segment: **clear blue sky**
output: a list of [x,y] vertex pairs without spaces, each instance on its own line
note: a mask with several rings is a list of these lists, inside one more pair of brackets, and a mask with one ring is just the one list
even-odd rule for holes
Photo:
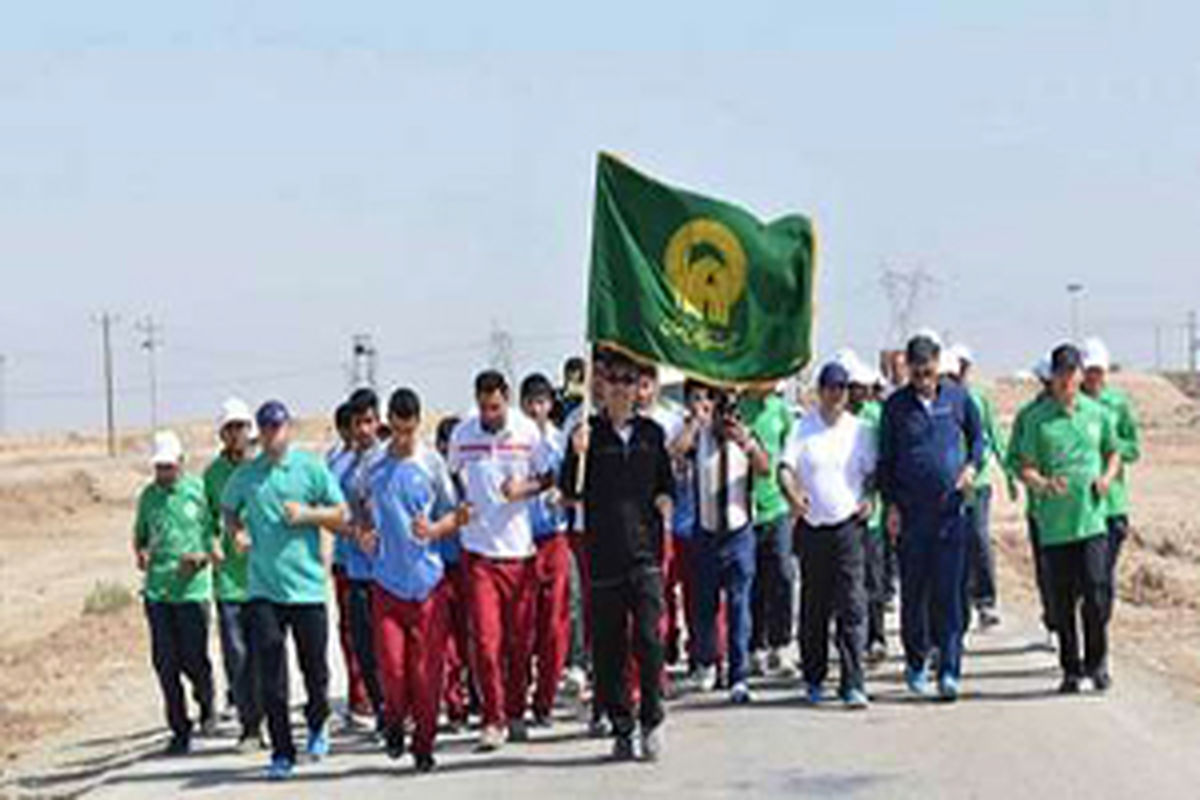
[[1181,361],[1184,313],[1200,303],[1200,8],[1193,3],[640,3],[565,3],[13,3],[0,31],[0,350],[6,356],[9,429],[94,428],[101,424],[99,335],[91,317],[105,307],[123,315],[116,331],[121,420],[141,424],[147,416],[145,367],[132,322],[150,312],[165,326],[161,363],[163,407],[168,417],[208,416],[226,394],[280,395],[305,411],[322,411],[340,396],[351,333],[372,332],[382,353],[384,383],[415,383],[438,406],[462,406],[494,323],[514,333],[519,367],[552,369],[581,336],[594,154],[608,148],[667,180],[739,201],[767,217],[794,210],[814,216],[822,238],[818,345],[826,352],[846,343],[868,352],[884,343],[889,317],[878,279],[882,262],[922,263],[940,282],[918,317],[971,343],[989,372],[1019,368],[1067,332],[1066,282],[1085,282],[1084,327],[1105,336],[1121,361],[1151,365],[1158,323],[1169,363]]

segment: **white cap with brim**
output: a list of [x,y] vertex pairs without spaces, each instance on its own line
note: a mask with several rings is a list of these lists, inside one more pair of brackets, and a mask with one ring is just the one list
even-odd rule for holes
[[244,423],[250,427],[251,438],[256,437],[256,425],[253,413],[244,401],[236,397],[230,397],[223,402],[221,415],[218,420],[217,430],[219,434],[227,425],[234,423]]
[[180,439],[174,431],[164,430],[155,433],[153,439],[153,450],[150,461],[152,466],[177,466],[181,463],[183,456],[183,447]]
[[973,364],[975,363],[974,355],[970,348],[966,345],[962,343],[956,343],[950,348],[950,352],[954,354],[959,359],[960,363]]
[[1111,357],[1108,349],[1104,342],[1098,337],[1091,337],[1085,340],[1083,348],[1083,369],[1099,368],[1108,371],[1111,366]]
[[929,326],[918,329],[909,339],[909,341],[919,337],[926,338],[934,342],[938,346],[939,350],[943,349],[943,342],[941,337],[935,329]]
[[1035,363],[1032,368],[1033,375],[1038,379],[1044,382],[1050,380],[1052,375],[1050,354],[1043,354]]
[[941,350],[939,357],[938,370],[940,375],[946,375],[959,376],[961,369],[961,365],[959,357],[952,349]]

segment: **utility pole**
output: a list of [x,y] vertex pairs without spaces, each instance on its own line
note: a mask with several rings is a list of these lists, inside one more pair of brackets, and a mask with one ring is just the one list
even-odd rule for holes
[[6,386],[6,372],[7,362],[5,354],[0,354],[0,435],[6,434],[7,430]]
[[1163,327],[1161,323],[1156,323],[1154,333],[1155,371],[1161,373],[1164,367],[1163,360],[1162,345],[1163,341]]
[[377,365],[378,353],[370,334],[355,334],[352,339],[351,390],[362,387],[377,388]]
[[1080,340],[1080,295],[1082,294],[1084,287],[1081,283],[1073,282],[1067,285],[1066,289],[1070,298],[1070,322],[1071,326],[1070,331],[1072,342],[1079,344]]
[[107,452],[110,457],[116,457],[115,427],[114,390],[114,378],[111,339],[111,328],[118,321],[114,315],[106,311],[102,313],[99,319],[102,335],[103,368],[105,385]]
[[1187,331],[1188,368],[1194,377],[1197,373],[1198,369],[1198,362],[1200,362],[1200,329],[1198,329],[1198,321],[1197,312],[1193,310],[1188,314]]
[[493,321],[492,326],[492,331],[489,338],[489,356],[488,360],[491,367],[499,371],[506,376],[510,383],[515,379],[514,368],[514,338],[508,331]]
[[152,316],[148,315],[134,326],[143,336],[140,346],[146,351],[148,360],[149,394],[150,426],[152,432],[157,431],[158,427],[158,396],[156,354],[158,347],[163,343],[159,337],[161,333],[161,326],[155,324]]

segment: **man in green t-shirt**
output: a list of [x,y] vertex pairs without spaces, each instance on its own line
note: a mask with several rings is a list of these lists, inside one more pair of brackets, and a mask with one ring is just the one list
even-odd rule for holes
[[1130,401],[1126,394],[1108,384],[1108,375],[1111,368],[1111,358],[1104,341],[1093,337],[1086,341],[1083,355],[1084,365],[1083,391],[1106,408],[1112,417],[1122,468],[1109,491],[1107,521],[1109,540],[1109,559],[1115,592],[1118,559],[1129,528],[1129,488],[1125,466],[1136,462],[1140,456],[1140,437],[1139,426]]
[[744,420],[768,456],[770,466],[768,472],[754,475],[752,487],[754,513],[756,569],[751,591],[751,673],[790,673],[792,666],[784,662],[783,653],[792,641],[794,626],[793,599],[796,593],[797,567],[794,555],[790,509],[777,477],[780,457],[792,431],[793,413],[780,394],[763,387],[745,390],[741,398],[740,410]]
[[262,714],[261,687],[258,677],[257,662],[251,640],[246,605],[248,594],[248,552],[238,548],[222,518],[220,503],[225,486],[237,467],[250,457],[253,418],[249,409],[241,399],[231,398],[224,403],[217,430],[223,448],[202,475],[209,516],[214,570],[214,585],[221,649],[227,683],[227,703],[237,711],[241,732],[237,747],[239,751],[246,752],[266,747],[261,730]]
[[138,502],[134,528],[133,544],[138,568],[145,573],[143,596],[150,633],[152,661],[159,680],[172,737],[166,751],[168,755],[184,755],[190,750],[192,723],[189,719],[181,676],[187,676],[199,707],[201,732],[208,736],[216,732],[212,670],[208,655],[208,604],[212,594],[211,571],[209,567],[209,523],[202,482],[197,477],[182,473],[183,448],[177,435],[169,430],[156,433],[151,461],[155,471],[155,479],[142,490]]
[[[1089,678],[1097,691],[1106,691],[1111,683],[1107,662],[1107,628],[1111,610],[1112,588],[1108,557],[1107,513],[1108,495],[1121,463],[1111,416],[1104,407],[1080,392],[1082,357],[1077,347],[1068,344],[1057,347],[1051,357],[1052,376],[1050,395],[1042,399],[1029,413],[1015,446],[1022,480],[1037,498],[1034,512],[1052,583],[1063,678],[1060,692],[1078,693],[1083,678]],[[1084,654],[1081,660],[1077,628],[1081,608],[1084,636]]]
[[291,777],[297,756],[290,726],[286,638],[290,629],[306,690],[307,755],[316,761],[329,753],[327,722],[329,714],[327,646],[326,573],[321,554],[320,529],[341,529],[347,516],[343,494],[331,472],[319,458],[290,445],[290,414],[280,401],[268,401],[257,410],[255,419],[261,436],[261,454],[235,469],[220,499],[224,518],[237,548],[249,551],[247,613],[260,667],[264,705],[272,749],[268,778],[279,781]]

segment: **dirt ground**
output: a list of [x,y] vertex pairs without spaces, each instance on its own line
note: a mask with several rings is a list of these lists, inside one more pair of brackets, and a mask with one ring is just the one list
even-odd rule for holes
[[[136,591],[138,579],[129,550],[134,495],[149,475],[142,436],[126,436],[115,459],[106,458],[103,439],[93,436],[64,435],[0,440],[0,776],[43,757],[55,744],[158,723],[156,691],[148,661],[145,628],[138,602],[106,615],[83,614],[84,600],[99,581],[115,582]],[[1120,657],[1137,661],[1192,696],[1200,680],[1200,525],[1194,507],[1200,482],[1200,408],[1163,379],[1142,375],[1119,375],[1116,382],[1131,393],[1144,424],[1145,440],[1142,461],[1133,469],[1133,531],[1120,568],[1120,601],[1114,622],[1113,643]],[[1020,505],[1009,501],[997,484],[993,527],[1001,573],[1002,605],[1029,607],[1034,603],[1029,552]],[[991,387],[1004,422],[1032,392],[1032,385],[1001,381]],[[208,425],[186,425],[183,433],[197,469],[209,459],[214,443]],[[301,438],[314,444],[328,442],[328,427],[314,422],[303,427]],[[220,668],[214,640],[214,667]]]

